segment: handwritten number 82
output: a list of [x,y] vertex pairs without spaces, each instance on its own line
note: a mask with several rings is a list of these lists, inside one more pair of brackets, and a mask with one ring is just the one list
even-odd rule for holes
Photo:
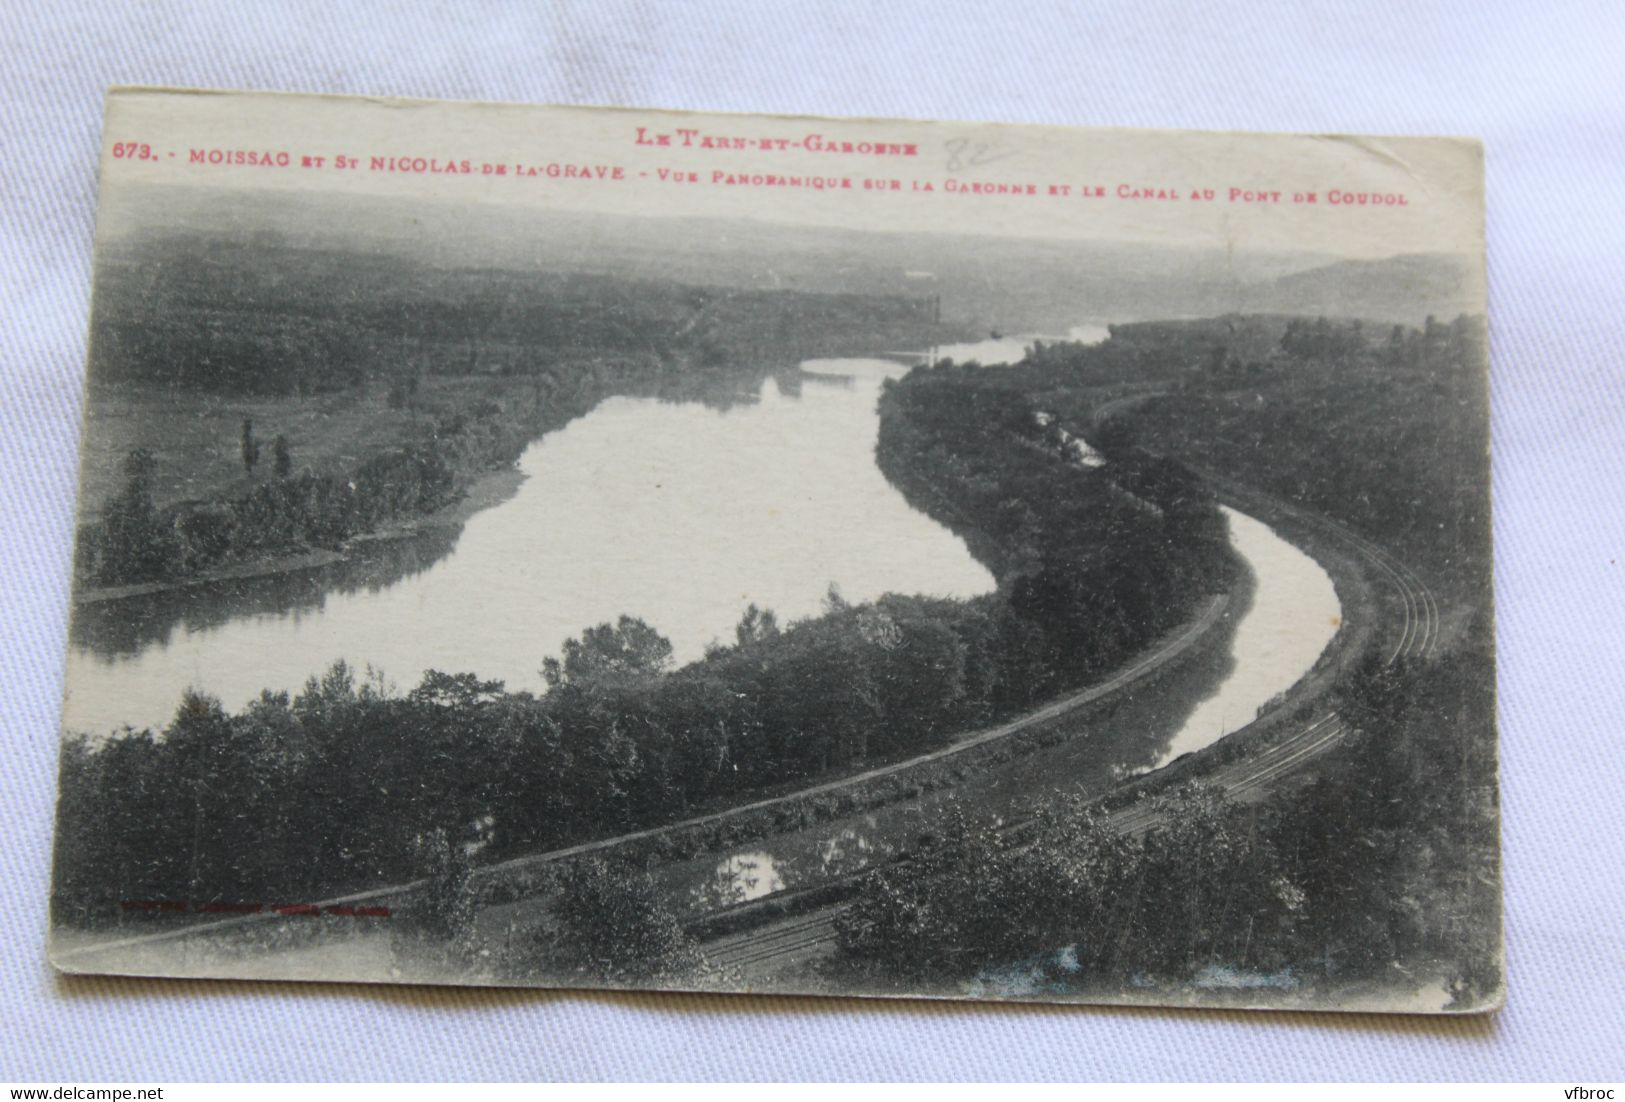
[[947,172],[959,172],[969,168],[981,166],[1013,155],[1013,151],[998,149],[996,146],[963,138],[949,139],[945,144],[949,156],[946,166]]

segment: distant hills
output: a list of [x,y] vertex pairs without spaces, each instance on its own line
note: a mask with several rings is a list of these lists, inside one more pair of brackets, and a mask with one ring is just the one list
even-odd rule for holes
[[543,272],[590,272],[695,285],[941,298],[943,320],[1010,333],[1063,333],[1073,325],[1246,313],[1295,314],[1418,324],[1429,314],[1445,319],[1481,308],[1477,258],[1435,254],[1352,261],[1322,253],[1202,249],[1152,242],[1045,240],[960,234],[910,233],[884,234],[738,220],[621,216],[428,201],[170,188],[131,203],[150,233],[190,232],[223,239],[368,256],[370,264],[393,254],[430,267]]
[[1377,260],[1343,260],[1276,278],[1265,285],[1248,288],[1247,309],[1260,312],[1336,317],[1351,317],[1417,323],[1430,314],[1443,320],[1483,310],[1477,277],[1464,258],[1437,254],[1412,254]]

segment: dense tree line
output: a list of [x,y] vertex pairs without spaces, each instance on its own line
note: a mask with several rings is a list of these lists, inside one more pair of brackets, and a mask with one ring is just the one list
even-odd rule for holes
[[[161,507],[154,500],[155,458],[143,448],[127,457],[124,484],[97,519],[81,526],[76,551],[75,573],[80,585],[101,586],[193,579],[227,563],[274,557],[316,548],[332,549],[387,522],[423,516],[457,500],[479,475],[512,464],[532,439],[570,423],[613,393],[725,404],[736,401],[769,372],[760,365],[720,365],[708,371],[689,371],[681,360],[645,355],[533,364],[523,374],[492,379],[488,385],[420,395],[412,386],[399,391],[401,403],[412,402],[419,426],[412,439],[363,459],[352,470],[330,473],[296,471],[291,447],[281,433],[273,439],[271,476],[242,495],[221,500],[185,501]],[[252,475],[261,450],[251,422],[244,420],[239,449],[244,467]]]
[[908,862],[873,875],[840,927],[844,964],[882,983],[954,985],[1013,966],[1028,966],[1057,989],[1154,981],[1190,984],[1205,969],[1276,977],[1281,982],[1355,981],[1404,967],[1420,982],[1441,974],[1462,1006],[1491,994],[1498,982],[1497,827],[1492,706],[1479,688],[1494,673],[1488,655],[1475,651],[1389,668],[1374,654],[1339,690],[1339,708],[1357,730],[1325,760],[1320,776],[1258,808],[1234,803],[1217,790],[1191,785],[1157,798],[1157,826],[1139,837],[1120,834],[1101,813],[1073,800],[1046,806],[1032,836],[1018,837],[956,819]]
[[[121,492],[80,532],[75,568],[80,585],[106,586],[191,579],[230,562],[337,545],[382,523],[433,511],[457,497],[477,474],[512,463],[529,441],[584,414],[610,394],[692,400],[721,407],[754,397],[766,376],[778,375],[790,386],[800,359],[863,347],[915,345],[933,324],[917,300],[871,296],[726,290],[580,274],[421,270],[405,262],[381,266],[362,257],[259,245],[250,249],[182,235],[144,243],[146,282],[113,264],[99,287],[90,373],[93,384],[115,384],[104,400],[117,404],[117,387],[165,388],[221,395],[307,394],[379,384],[390,407],[415,414],[411,436],[364,459],[353,470],[299,473],[287,436],[274,435],[267,464],[252,420],[244,418],[237,449],[246,476],[266,481],[233,499],[155,502],[153,456],[132,454]],[[435,388],[432,378],[460,380]]]
[[[962,980],[1006,965],[1038,963],[1057,987],[1191,981],[1203,967],[1229,968],[1308,981],[1369,976],[1399,964],[1419,975],[1444,974],[1464,1007],[1495,988],[1498,944],[1493,670],[1487,621],[1479,619],[1442,658],[1387,667],[1374,656],[1339,690],[1338,709],[1359,731],[1319,764],[1317,779],[1258,808],[1234,807],[1210,790],[1169,795],[1162,827],[1141,838],[1123,838],[1079,808],[1053,808],[1036,844],[1014,849],[1007,838],[958,823],[912,862],[874,879],[844,932],[848,963],[881,981]],[[1489,573],[1484,327],[1482,317],[1381,327],[1342,320],[1233,317],[1115,326],[1104,345],[1043,345],[1000,377],[1073,425],[1086,425],[1105,394],[1159,392],[1088,432],[1093,443],[1114,454],[1139,446],[1199,463],[1349,524],[1418,567],[1441,600],[1485,608]],[[963,945],[963,951],[932,957],[939,945]]]
[[679,285],[584,274],[443,268],[376,253],[294,247],[269,237],[243,241],[228,234],[174,233],[130,241],[98,273],[89,374],[94,383],[136,384],[227,395],[306,395],[356,386],[377,378],[399,380],[405,388],[418,372],[458,375],[500,371],[504,366],[546,354],[635,354],[670,345],[682,321],[692,312],[691,289]]
[[[292,454],[283,435],[273,441],[273,475],[242,496],[222,501],[185,502],[160,509],[154,503],[153,482],[156,460],[144,448],[131,452],[125,463],[125,483],[98,520],[83,526],[79,534],[75,567],[81,585],[111,585],[169,581],[196,577],[225,563],[317,548],[336,548],[351,536],[371,531],[383,522],[430,513],[454,500],[478,474],[515,461],[531,436],[523,408],[483,400],[433,416],[421,438],[370,457],[346,475],[294,472]],[[240,444],[244,465],[251,473],[260,448],[246,420]]]
[[1031,399],[1007,385],[990,385],[976,368],[962,367],[916,372],[884,393],[878,460],[883,471],[916,505],[962,533],[999,578],[1003,604],[1030,635],[1001,649],[1006,655],[1036,649],[1037,661],[1050,669],[1014,680],[1040,688],[1052,674],[1068,681],[1111,664],[1181,618],[1196,595],[1223,587],[1231,567],[1224,523],[1209,496],[1183,466],[1127,447],[1111,449],[1107,466],[1091,469],[1070,466],[1058,477],[1056,457],[1069,454],[1060,427],[1050,418],[1042,425]]
[[1024,365],[1008,372],[1008,381],[1076,425],[1085,425],[1103,398],[1098,386],[1117,382],[1120,365],[1137,363],[1142,387],[1159,393],[1107,421],[1116,448],[1137,441],[1147,449],[1190,461],[1349,525],[1402,558],[1446,596],[1482,604],[1490,573],[1486,331],[1483,318],[1429,319],[1420,327],[1362,325],[1358,322],[1233,316],[1222,318],[1113,327],[1113,338],[1098,347],[1059,343],[1034,350]]
[[387,380],[404,401],[420,376],[510,375],[588,356],[665,356],[704,370],[749,359],[783,366],[810,356],[919,345],[935,317],[921,300],[898,296],[731,289],[577,271],[449,267],[366,250],[298,247],[269,234],[244,239],[230,233],[178,232],[132,238],[111,249],[97,272],[89,374],[93,384],[135,385],[222,395],[311,395]]
[[754,607],[742,619],[734,642],[679,670],[669,671],[670,644],[632,616],[589,629],[544,666],[549,691],[539,697],[465,674],[431,672],[404,696],[339,664],[294,696],[267,693],[236,716],[205,696],[188,693],[168,728],[68,742],[63,754],[57,890],[58,913],[78,922],[115,913],[117,900],[134,898],[243,899],[306,897],[420,876],[429,840],[443,836],[495,859],[667,820],[738,795],[940,745],[949,733],[1010,713],[1115,665],[1191,610],[1231,569],[1223,522],[1176,465],[1125,453],[1103,469],[1080,468],[1018,393],[978,384],[974,373],[921,372],[888,390],[882,399],[881,464],[921,507],[962,533],[999,577],[998,592],[969,602],[893,595],[854,605],[832,590],[823,615],[785,625]]

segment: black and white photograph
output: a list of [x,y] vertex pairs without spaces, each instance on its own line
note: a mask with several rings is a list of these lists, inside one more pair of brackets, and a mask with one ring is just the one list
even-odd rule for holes
[[124,89],[110,95],[100,182],[50,915],[50,962],[65,973],[1442,1013],[1490,1012],[1503,998],[1482,150],[1471,140],[1087,130]]

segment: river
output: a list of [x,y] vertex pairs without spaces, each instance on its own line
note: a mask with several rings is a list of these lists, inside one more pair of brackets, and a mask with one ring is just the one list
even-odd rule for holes
[[957,363],[975,362],[985,366],[1010,365],[1020,362],[1025,356],[1028,348],[1038,340],[1048,344],[1070,342],[1097,344],[1106,340],[1110,335],[1106,326],[1099,324],[1086,324],[1070,328],[1065,335],[1025,334],[1008,335],[992,334],[981,340],[946,344],[937,347],[936,354],[939,359],[950,359]]
[[75,617],[67,669],[66,730],[95,732],[166,724],[188,686],[212,694],[234,711],[265,689],[293,692],[340,657],[360,671],[370,664],[405,692],[430,668],[503,680],[510,689],[540,690],[542,661],[585,628],[627,614],[641,617],[671,640],[677,664],[699,658],[712,640],[728,640],[748,603],[773,609],[782,621],[818,614],[831,584],[856,603],[896,591],[964,598],[992,590],[995,581],[956,535],[908,504],[874,464],[880,383],[907,368],[893,361],[850,361],[840,376],[821,375],[817,361],[798,395],[784,394],[770,378],[755,400],[722,411],[697,403],[617,397],[529,446],[518,463],[525,479],[508,499],[469,518],[459,535],[439,532],[363,549],[353,562],[295,576],[227,583],[87,609]]
[[[405,691],[429,668],[503,679],[510,688],[541,689],[540,662],[583,628],[628,613],[642,617],[671,639],[677,663],[697,659],[712,640],[727,640],[747,603],[773,608],[783,620],[817,614],[832,583],[853,602],[897,592],[966,597],[989,591],[995,582],[957,536],[909,506],[874,465],[882,382],[906,369],[895,360],[809,360],[803,385],[792,395],[767,380],[754,401],[721,410],[698,404],[618,397],[528,447],[518,464],[523,480],[509,497],[454,528],[433,528],[414,538],[367,543],[345,563],[295,574],[233,582],[79,610],[70,647],[65,727],[82,732],[165,724],[188,685],[215,695],[234,710],[265,689],[294,691],[337,658],[380,668]],[[656,869],[664,895],[689,915],[846,875],[910,847],[954,805],[997,818],[1021,815],[1035,798],[1064,790],[1091,796],[1235,731],[1310,670],[1335,634],[1341,611],[1330,579],[1313,560],[1254,517],[1226,508],[1229,539],[1251,576],[1234,594],[1205,654],[1176,664],[1149,689],[1125,688],[1111,708],[1089,719],[1086,735],[1003,761],[987,761],[954,784],[882,807]],[[997,363],[986,347],[943,354]],[[1079,441],[1075,462],[1100,463]]]
[[[360,671],[370,664],[405,692],[430,668],[500,679],[511,689],[542,689],[539,667],[569,636],[625,613],[642,617],[671,639],[677,664],[693,660],[714,640],[728,640],[747,603],[773,609],[784,620],[817,614],[832,583],[852,602],[895,592],[967,597],[992,590],[994,580],[953,533],[911,507],[874,465],[879,387],[906,368],[891,359],[808,360],[804,385],[792,396],[768,379],[753,401],[727,409],[639,398],[614,398],[528,447],[518,464],[524,479],[509,498],[472,516],[463,527],[366,545],[348,562],[320,570],[227,583],[80,610],[70,646],[64,727],[73,732],[165,725],[188,686],[210,693],[235,710],[266,689],[294,692],[340,657]],[[1340,610],[1330,580],[1316,563],[1256,519],[1226,509],[1232,544],[1254,575],[1252,600],[1235,610],[1224,670],[1198,675],[1179,694],[1181,707],[1143,699],[1119,715],[1114,732],[1087,747],[1002,767],[987,782],[1001,807],[1058,784],[1105,784],[1171,760],[1238,728],[1309,669],[1335,632]],[[855,861],[861,863],[883,835],[903,836],[872,816],[778,840],[773,852],[747,846],[697,870],[707,896],[758,895]]]
[[961,782],[917,798],[788,833],[661,869],[657,875],[668,895],[696,915],[789,888],[806,887],[856,872],[911,845],[924,832],[935,830],[941,813],[956,806],[979,816],[1005,820],[1023,814],[1034,800],[1055,792],[1097,796],[1125,778],[1152,770],[1208,745],[1250,722],[1265,706],[1309,672],[1337,632],[1342,611],[1331,579],[1314,560],[1256,518],[1224,507],[1231,547],[1251,570],[1251,591],[1229,609],[1230,621],[1213,629],[1229,636],[1217,661],[1187,662],[1159,680],[1154,691],[1120,690],[1122,702],[1105,717],[1088,721],[1086,735],[1005,762],[983,765]]
[[1341,622],[1341,607],[1331,579],[1313,559],[1258,520],[1229,507],[1222,507],[1228,522],[1231,545],[1251,569],[1256,582],[1250,607],[1238,622],[1230,646],[1233,665],[1227,678],[1188,715],[1151,768],[1161,767],[1183,754],[1197,751],[1251,721],[1264,706],[1307,674],[1335,635]]

